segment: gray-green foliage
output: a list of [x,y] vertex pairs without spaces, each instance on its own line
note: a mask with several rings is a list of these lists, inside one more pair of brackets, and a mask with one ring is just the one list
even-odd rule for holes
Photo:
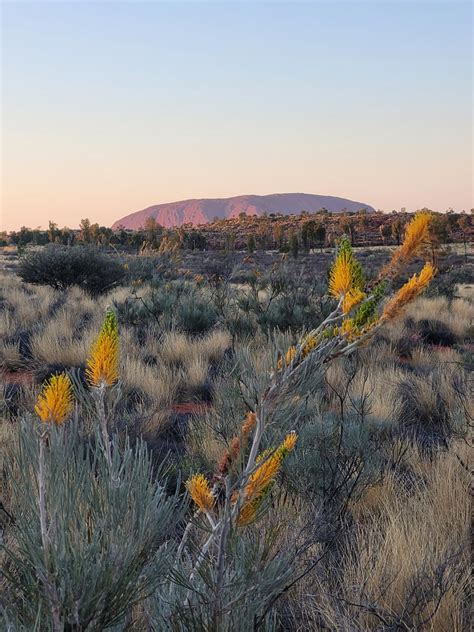
[[6,530],[4,546],[5,562],[3,570],[6,589],[2,599],[7,619],[14,619],[26,629],[56,630],[53,613],[55,609],[64,630],[103,630],[123,623],[132,605],[140,602],[152,592],[166,575],[172,547],[170,537],[181,514],[177,496],[169,496],[159,482],[160,472],[153,472],[150,456],[142,442],[132,447],[126,440],[121,447],[117,438],[112,439],[112,460],[110,468],[99,442],[88,443],[81,437],[76,422],[70,422],[61,427],[49,427],[44,452],[44,476],[47,529],[47,547],[43,546],[38,498],[40,442],[38,426],[29,420],[20,425],[18,442],[9,461],[9,477],[12,487],[11,511],[15,521]]
[[222,562],[222,576],[213,558],[207,558],[193,577],[191,567],[182,563],[175,568],[175,581],[168,586],[163,586],[150,601],[148,610],[152,632],[162,632],[169,630],[176,632],[229,632],[259,630],[270,632],[277,629],[276,611],[272,608],[273,602],[291,580],[294,570],[289,551],[280,551],[276,554],[278,531],[261,525],[235,530],[228,539]]
[[18,269],[19,276],[27,283],[50,286],[56,289],[63,290],[71,286],[78,286],[93,296],[99,295],[111,289],[121,283],[125,276],[125,271],[121,262],[115,257],[109,255],[95,248],[84,246],[65,247],[55,244],[51,244],[39,250],[27,251],[25,255],[21,257]]
[[298,458],[291,456],[286,465],[287,479],[291,487],[316,506],[336,513],[346,506],[348,501],[359,497],[362,491],[379,479],[384,469],[384,462],[379,429],[374,421],[361,423],[357,415],[349,412],[344,419],[335,414],[317,415],[302,426],[298,444]]
[[191,334],[201,334],[212,328],[217,323],[217,313],[211,301],[204,294],[197,285],[188,281],[176,280],[166,282],[162,279],[154,281],[148,292],[143,296],[134,295],[116,306],[121,320],[136,325],[151,322],[157,323],[162,327],[169,330],[176,327]]

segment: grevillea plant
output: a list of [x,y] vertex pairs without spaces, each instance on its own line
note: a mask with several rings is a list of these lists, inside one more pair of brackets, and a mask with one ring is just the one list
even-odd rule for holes
[[[38,418],[23,418],[18,429],[18,441],[8,457],[6,477],[11,487],[10,523],[3,534],[0,550],[2,586],[0,602],[0,628],[7,630],[96,631],[110,629],[121,630],[130,629],[132,608],[153,594],[159,584],[167,580],[173,548],[172,536],[182,516],[183,498],[169,494],[160,481],[163,475],[162,466],[154,463],[144,442],[138,441],[132,446],[126,438],[107,435],[105,411],[102,407],[93,441],[83,430],[78,409],[74,415],[75,404],[72,383],[66,373],[52,376],[44,385],[37,399],[35,410]],[[118,330],[115,315],[109,312],[88,360],[88,375],[93,392],[100,404],[106,393],[118,380]]]
[[[185,543],[194,527],[204,529],[205,534],[190,570],[190,578],[194,579],[205,563],[215,570],[215,599],[210,607],[215,613],[210,622],[218,629],[224,629],[223,619],[231,612],[222,602],[223,587],[218,583],[224,581],[226,553],[232,536],[257,521],[264,508],[266,498],[279,473],[283,460],[297,445],[297,435],[293,431],[285,437],[280,445],[264,449],[266,432],[274,425],[275,402],[280,393],[289,391],[307,369],[322,373],[329,362],[335,358],[349,354],[369,340],[380,327],[397,316],[429,283],[435,272],[430,263],[426,263],[419,274],[415,274],[395,293],[391,292],[392,281],[414,258],[422,253],[427,240],[431,215],[422,211],[407,225],[404,243],[394,253],[389,263],[373,284],[365,281],[363,271],[347,239],[341,239],[329,276],[328,292],[337,301],[333,310],[320,325],[303,336],[299,343],[281,354],[271,375],[271,382],[255,395],[255,408],[249,412],[239,435],[233,438],[223,455],[212,480],[208,480],[201,474],[192,475],[186,486],[198,512],[186,528],[178,553],[189,557]],[[204,523],[195,520],[200,513],[204,518]]]

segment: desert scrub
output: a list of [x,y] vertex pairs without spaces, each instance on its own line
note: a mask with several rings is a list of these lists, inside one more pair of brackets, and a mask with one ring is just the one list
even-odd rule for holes
[[78,286],[91,295],[96,296],[109,290],[121,282],[125,276],[125,270],[121,262],[95,248],[79,246],[71,247],[66,247],[55,245],[49,245],[38,250],[29,251],[21,258],[18,272],[23,281],[34,284],[47,285],[56,289],[64,289],[73,285]]
[[[249,362],[241,362],[240,384],[243,398],[250,410],[239,431],[231,440],[211,480],[196,474],[188,480],[188,490],[195,504],[197,516],[203,516],[199,522],[189,521],[178,550],[176,565],[185,564],[190,580],[212,576],[213,582],[206,617],[207,624],[216,629],[226,626],[232,611],[223,584],[227,569],[233,565],[231,551],[240,538],[239,531],[253,528],[267,502],[286,457],[295,446],[297,435],[293,430],[278,442],[274,442],[275,434],[282,431],[280,412],[286,398],[295,406],[315,373],[323,373],[328,362],[350,354],[384,325],[399,315],[409,303],[421,293],[434,275],[434,269],[428,262],[392,295],[387,295],[388,279],[394,278],[402,267],[407,265],[424,246],[430,220],[429,214],[419,213],[407,228],[405,241],[375,282],[366,285],[361,268],[347,240],[342,240],[329,275],[329,292],[338,303],[319,325],[303,335],[299,341],[274,359],[273,368],[261,374],[255,371]],[[334,491],[329,494],[335,496],[348,482],[349,488],[361,478],[361,472],[351,464],[361,461],[357,449],[350,455],[347,464],[335,466],[342,474],[342,480],[332,475]],[[343,436],[344,425],[336,429],[329,429],[332,441],[327,453],[336,452],[346,457]],[[189,538],[198,551],[192,562],[183,556]],[[264,606],[267,597],[260,592],[262,605],[254,617],[263,622],[268,611]],[[188,591],[184,604],[193,611],[196,597]],[[245,611],[249,600],[243,597],[232,605]],[[255,580],[255,591],[261,591],[261,585]],[[346,503],[353,493],[346,491]],[[298,418],[293,414],[292,422],[297,425]]]
[[[402,369],[398,365],[387,332],[427,285],[434,271],[429,265],[410,270],[406,283],[396,284],[395,274],[422,252],[427,215],[418,216],[401,255],[380,275],[363,275],[355,255],[344,239],[336,252],[329,289],[307,327],[269,333],[257,321],[263,311],[277,303],[270,286],[263,288],[255,271],[243,276],[240,288],[226,280],[203,281],[201,278],[185,281],[155,275],[150,286],[137,284],[137,305],[157,291],[159,309],[134,323],[123,316],[119,333],[120,361],[111,346],[95,344],[89,354],[89,383],[81,388],[72,372],[78,419],[50,428],[48,424],[41,424],[41,436],[33,435],[44,456],[42,471],[48,472],[48,450],[54,441],[41,442],[46,425],[49,438],[76,428],[80,446],[87,446],[95,471],[102,475],[99,485],[110,506],[113,484],[120,487],[129,462],[138,459],[139,433],[132,434],[135,447],[131,448],[125,432],[120,438],[113,431],[128,421],[121,404],[128,390],[149,391],[140,412],[156,404],[149,421],[162,430],[166,398],[152,404],[153,390],[178,386],[171,398],[191,395],[182,386],[196,392],[202,380],[212,378],[212,401],[172,429],[176,433],[183,427],[188,451],[173,463],[173,475],[188,483],[181,487],[182,501],[191,503],[176,530],[174,523],[150,552],[166,541],[172,563],[161,567],[159,586],[149,584],[134,601],[126,598],[119,618],[98,614],[88,624],[91,629],[107,627],[104,622],[134,630],[371,629],[372,619],[353,614],[358,605],[349,607],[340,604],[354,596],[345,584],[342,569],[362,582],[355,586],[370,587],[369,573],[354,575],[371,543],[357,535],[374,522],[374,530],[379,527],[378,541],[388,551],[391,539],[381,501],[372,512],[369,498],[386,484],[387,492],[400,486],[398,511],[404,506],[401,502],[415,494],[420,502],[428,477],[406,461],[406,444],[403,447],[390,428],[389,404],[385,403],[384,420],[372,402],[386,397],[383,387],[372,393],[376,373],[383,368],[388,383],[399,371],[402,381],[409,371],[420,370],[423,358],[417,359],[418,366]],[[444,582],[443,552],[424,575],[424,556],[417,556],[417,572],[406,573],[391,601],[366,590],[363,605],[377,599],[377,613],[392,625],[421,624],[431,613],[431,604],[449,603],[447,593],[432,579],[438,577]],[[215,306],[219,327],[205,335],[180,331],[174,310],[195,295]],[[242,298],[258,299],[248,305],[249,320],[256,327],[253,339],[245,341],[235,336],[230,342],[225,320],[232,312],[240,318],[248,306],[237,302]],[[136,587],[157,571],[146,551],[133,581]],[[41,616],[57,616],[57,599],[51,592],[51,580],[41,603]],[[114,518],[127,549],[134,543],[122,513]],[[94,366],[106,366],[98,357],[99,350],[115,365],[110,379],[103,373],[96,379]],[[105,555],[102,574],[98,563],[92,568],[100,575],[99,588],[108,580],[110,556]],[[115,537],[112,517],[102,541]],[[362,345],[380,336],[372,351],[361,351]],[[37,593],[29,598],[29,608],[39,612]],[[408,605],[406,611],[395,608],[400,594]],[[40,454],[30,459],[30,470],[36,473]],[[16,604],[8,593],[9,616],[13,618]],[[413,610],[409,592],[417,593],[416,612]],[[462,578],[449,584],[462,593]],[[36,493],[35,480],[28,482],[32,499]],[[163,480],[158,470],[158,480],[150,472],[150,485]],[[115,297],[119,306],[125,295],[119,289]],[[42,544],[42,552],[51,550],[49,540]],[[69,597],[58,612],[68,612]],[[43,576],[34,580],[44,592]],[[296,602],[289,599],[305,586]],[[99,336],[111,334],[105,324]],[[383,573],[378,575],[378,584],[385,586]],[[15,586],[21,602],[21,581]],[[462,567],[462,560],[454,565],[455,573]],[[85,424],[82,415],[87,405],[88,416]],[[390,554],[393,568],[398,555]],[[408,546],[417,546],[414,540],[404,541]],[[94,542],[94,529],[86,534]],[[61,541],[52,548],[61,552]]]
[[135,325],[156,324],[167,330],[177,328],[189,334],[203,334],[212,328],[217,322],[217,314],[211,302],[203,289],[197,284],[187,280],[168,280],[159,278],[143,289],[141,282],[133,287],[131,295],[121,302],[115,302],[116,307],[120,318],[123,322]]

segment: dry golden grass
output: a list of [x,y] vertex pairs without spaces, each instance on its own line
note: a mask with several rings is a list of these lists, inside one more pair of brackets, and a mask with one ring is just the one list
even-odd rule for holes
[[[465,549],[463,558],[466,571],[461,582],[454,575],[458,569],[454,568],[448,570],[454,585],[447,592],[428,629],[443,631],[460,630],[467,577],[467,563],[470,515],[469,477],[452,452],[442,455],[433,463],[424,459],[414,451],[411,461],[414,474],[418,481],[409,494],[389,476],[379,492],[375,521],[358,529],[353,554],[346,559],[343,572],[345,586],[365,586],[369,600],[376,600],[389,576],[391,582],[389,589],[379,602],[381,607],[393,612],[402,612],[406,605],[413,586],[420,581],[419,575],[424,569],[428,576],[436,576],[437,568],[450,561],[460,547]],[[415,626],[430,614],[436,605],[434,598],[420,613],[413,622]],[[460,445],[452,449],[461,451],[466,459],[465,447]],[[374,618],[368,616],[367,623]]]
[[158,344],[157,349],[161,358],[164,363],[173,366],[184,366],[189,359],[192,353],[192,346],[188,337],[182,333],[172,332],[164,335],[160,343]]
[[34,360],[39,364],[51,364],[58,363],[68,366],[78,366],[84,364],[87,358],[91,344],[96,336],[100,323],[99,313],[94,319],[87,323],[87,327],[78,333],[78,314],[70,311],[66,308],[62,308],[40,331],[31,337],[31,349]]
[[474,323],[474,302],[460,298],[455,299],[450,303],[446,297],[427,298],[421,297],[407,307],[406,313],[406,317],[412,317],[415,321],[424,320],[431,320],[440,321],[452,330],[457,336],[464,336],[467,329]]
[[367,416],[385,422],[389,425],[399,416],[400,404],[399,386],[405,377],[403,370],[395,365],[394,361],[388,362],[383,362],[384,350],[380,350],[378,354],[374,352],[373,362],[369,364],[363,363],[349,384],[348,375],[341,362],[330,365],[327,374],[327,381],[330,386],[328,392],[333,410],[338,410],[339,402],[338,397],[345,397],[345,405],[350,410],[360,410],[360,403],[365,397],[365,411]]
[[[467,462],[467,447],[463,444],[456,444],[451,451],[440,455],[433,461],[425,459],[414,448],[410,449],[408,464],[411,468],[411,483],[406,486],[402,484],[396,472],[387,475],[381,484],[370,488],[351,508],[356,524],[338,568],[328,569],[332,576],[329,582],[323,570],[304,585],[299,586],[297,600],[303,604],[303,612],[298,615],[305,623],[301,630],[329,629],[340,632],[379,630],[382,618],[400,629],[439,632],[461,632],[468,629],[467,604],[469,583],[470,477],[456,455]],[[320,628],[317,623],[322,617],[325,627]],[[370,612],[373,606],[379,617]],[[396,620],[404,621],[397,626]]]
[[11,371],[16,371],[20,370],[25,366],[25,362],[20,353],[19,343],[10,343],[2,341],[0,344],[0,370]]
[[158,367],[148,366],[139,359],[132,355],[126,354],[122,356],[121,367],[121,378],[126,387],[136,389],[143,392],[152,402],[152,408],[169,406],[176,398],[179,381],[179,377],[176,372],[165,367]]
[[206,336],[195,341],[196,353],[211,362],[219,362],[223,357],[227,349],[229,349],[231,342],[231,338],[228,332],[222,330],[218,330],[212,332]]
[[186,366],[186,381],[187,385],[191,388],[198,388],[204,384],[207,378],[208,372],[208,363],[205,357],[193,357]]

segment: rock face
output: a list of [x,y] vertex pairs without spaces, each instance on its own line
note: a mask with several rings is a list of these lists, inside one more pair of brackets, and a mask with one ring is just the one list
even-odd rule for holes
[[303,211],[316,212],[324,208],[333,213],[347,212],[357,212],[364,208],[371,212],[375,211],[372,207],[364,203],[336,197],[299,193],[285,193],[287,194],[255,195],[244,195],[230,198],[212,199],[194,199],[156,205],[147,208],[133,213],[117,220],[111,228],[116,229],[121,226],[136,230],[143,227],[147,218],[154,217],[158,224],[168,228],[185,224],[199,225],[210,222],[215,218],[221,219],[238,217],[241,212],[250,215],[261,215],[265,213],[299,214]]

